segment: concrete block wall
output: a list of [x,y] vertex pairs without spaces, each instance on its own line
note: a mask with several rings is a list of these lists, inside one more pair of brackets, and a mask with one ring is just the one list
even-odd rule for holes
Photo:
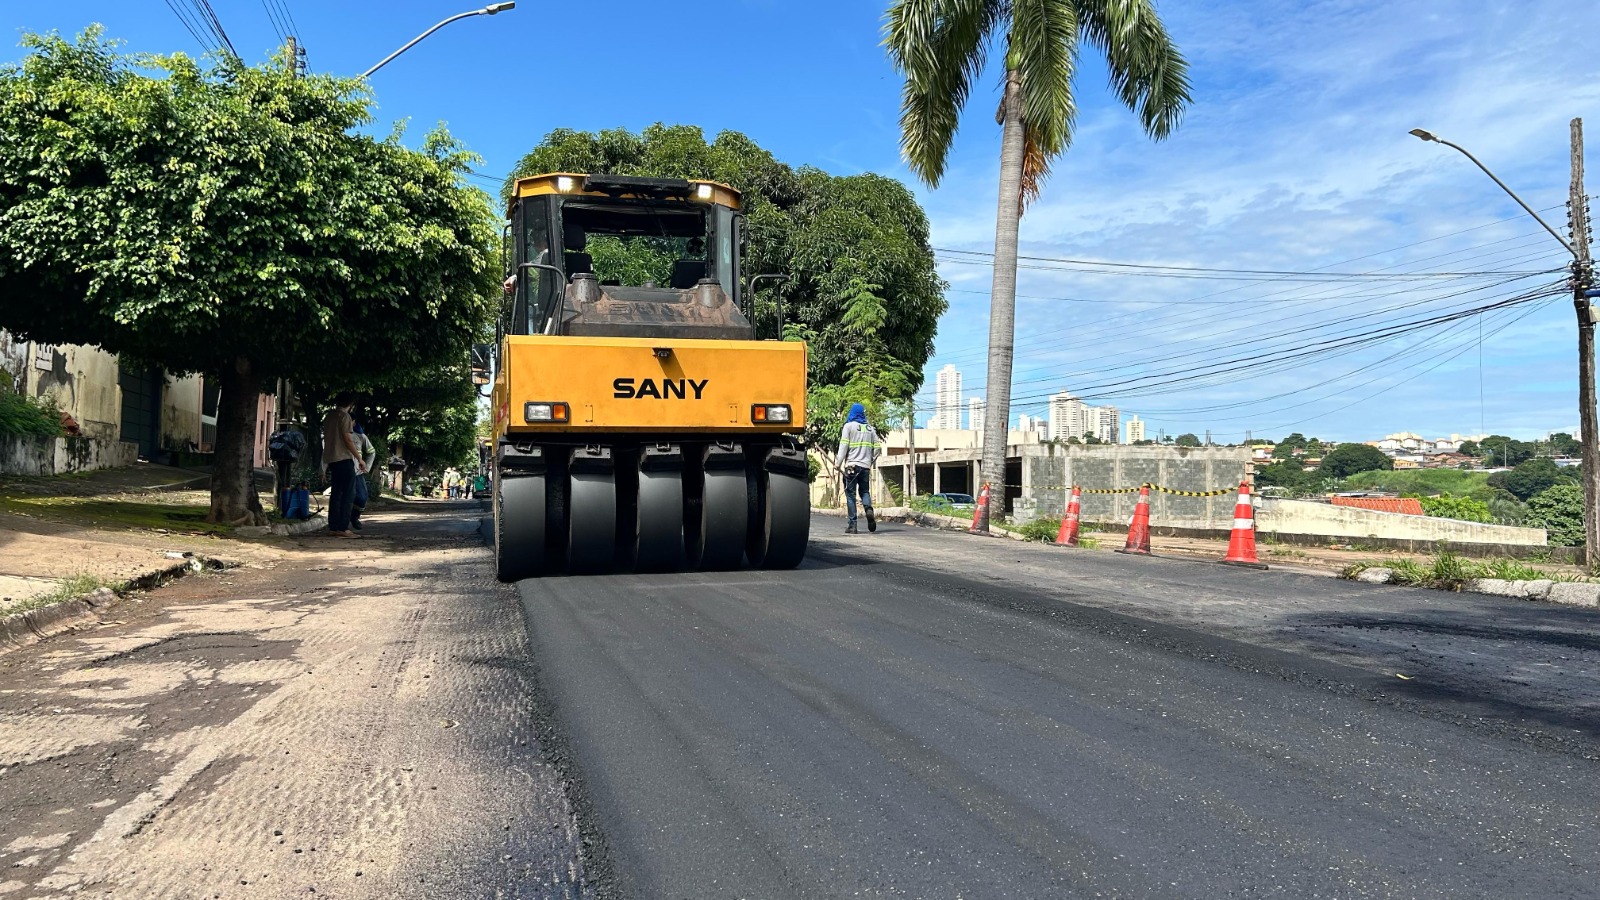
[[[1250,460],[1249,448],[1145,446],[1045,445],[1023,449],[1023,501],[1018,508],[1016,518],[1062,515],[1070,484],[1089,489],[1135,487],[1147,482],[1179,490],[1200,492],[1235,487],[1247,476]],[[1185,497],[1152,492],[1151,511],[1152,523],[1185,528],[1230,528],[1237,496],[1231,493],[1216,497]],[[1123,524],[1131,517],[1138,494],[1083,494],[1080,513],[1085,521]]]
[[86,437],[66,437],[44,438],[25,436],[0,436],[0,474],[48,476],[130,465],[137,461],[137,444]]
[[1383,512],[1314,502],[1260,497],[1256,511],[1257,535],[1312,536],[1344,539],[1355,544],[1369,538],[1385,542],[1405,541],[1425,545],[1443,541],[1451,543],[1492,544],[1514,547],[1544,547],[1547,543],[1546,529],[1475,523],[1451,519]]

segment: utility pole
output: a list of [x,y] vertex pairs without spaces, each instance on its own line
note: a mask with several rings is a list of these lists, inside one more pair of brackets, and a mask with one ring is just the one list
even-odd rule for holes
[[299,43],[296,36],[291,35],[286,38],[286,44],[290,68],[295,77],[303,77],[305,70],[305,50]]
[[1579,338],[1579,393],[1584,504],[1585,561],[1592,571],[1600,562],[1600,432],[1597,428],[1594,327],[1595,316],[1591,300],[1592,270],[1587,200],[1583,182],[1584,170],[1582,120],[1574,117],[1570,124],[1571,152],[1571,192],[1569,202],[1569,214],[1574,260],[1572,266],[1572,283]]
[[907,399],[907,439],[908,461],[906,469],[905,486],[906,505],[910,506],[910,498],[918,496],[916,473],[916,459],[914,435],[915,431],[915,402],[913,397]]

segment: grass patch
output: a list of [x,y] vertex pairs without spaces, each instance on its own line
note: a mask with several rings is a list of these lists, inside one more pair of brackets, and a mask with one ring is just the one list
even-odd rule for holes
[[1090,550],[1099,549],[1101,543],[1098,539],[1091,536],[1085,535],[1080,532],[1077,546],[1081,548]]
[[81,572],[64,580],[49,592],[24,599],[8,605],[4,610],[4,616],[9,617],[82,597],[102,587],[116,587],[96,576]]
[[171,532],[210,534],[225,534],[231,532],[232,526],[205,522],[209,506],[172,500],[115,499],[98,497],[52,496],[0,497],[0,511],[31,516],[49,521],[128,530],[163,530]]
[[1443,590],[1460,591],[1468,582],[1479,579],[1494,579],[1511,581],[1544,580],[1571,582],[1586,580],[1570,574],[1545,572],[1514,559],[1496,558],[1480,561],[1468,559],[1446,550],[1426,562],[1401,558],[1393,561],[1362,561],[1345,566],[1339,573],[1340,578],[1351,579],[1372,568],[1386,568],[1392,571],[1389,584],[1426,587]]
[[1055,539],[1059,533],[1061,522],[1060,518],[1040,517],[1029,521],[1016,530],[1028,541],[1047,543],[1054,543]]
[[1343,483],[1343,490],[1376,490],[1391,491],[1404,495],[1427,496],[1446,494],[1487,502],[1496,493],[1488,484],[1489,472],[1466,471],[1455,469],[1415,469],[1410,470],[1376,471],[1357,473],[1346,478]]

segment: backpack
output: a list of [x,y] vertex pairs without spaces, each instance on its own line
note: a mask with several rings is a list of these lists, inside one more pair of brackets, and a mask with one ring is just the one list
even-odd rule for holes
[[269,456],[273,461],[282,462],[294,462],[306,448],[306,441],[304,435],[297,430],[291,429],[284,429],[271,434],[268,441]]

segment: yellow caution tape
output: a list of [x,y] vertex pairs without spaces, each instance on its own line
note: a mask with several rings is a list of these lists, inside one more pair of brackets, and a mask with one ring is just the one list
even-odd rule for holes
[[[1192,497],[1212,497],[1229,495],[1237,493],[1238,486],[1206,491],[1189,491],[1176,489],[1154,484],[1147,484],[1133,487],[1096,489],[1080,488],[1082,494],[1127,494],[1140,492],[1142,488],[1147,487],[1152,491],[1175,496]],[[1026,486],[1033,490],[1068,490],[1077,486],[1057,485],[1041,485],[1036,484]],[[1003,487],[1022,487],[1024,486],[1007,484]]]

